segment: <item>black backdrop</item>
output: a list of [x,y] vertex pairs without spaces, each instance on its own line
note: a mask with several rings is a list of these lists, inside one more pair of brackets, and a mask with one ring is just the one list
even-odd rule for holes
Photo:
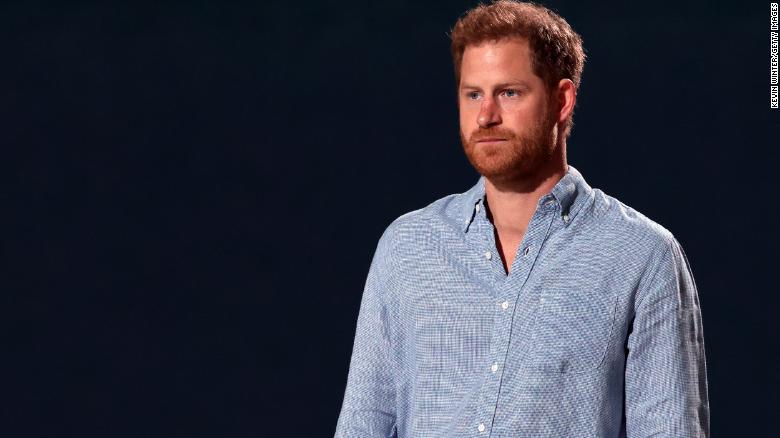
[[[78,436],[155,437],[332,436],[341,405],[363,283],[379,235],[394,218],[450,193],[465,191],[478,177],[463,155],[459,141],[448,33],[456,18],[476,1],[344,2],[159,2],[154,4],[13,2],[0,5],[0,124],[3,245],[1,436]],[[672,230],[688,253],[698,286],[704,320],[713,428],[718,436],[761,436],[778,403],[776,304],[776,152],[780,113],[769,109],[769,6],[767,2],[721,5],[690,1],[669,5],[647,2],[555,2],[545,3],[566,17],[583,37],[588,56],[568,150],[569,160],[590,182]]]

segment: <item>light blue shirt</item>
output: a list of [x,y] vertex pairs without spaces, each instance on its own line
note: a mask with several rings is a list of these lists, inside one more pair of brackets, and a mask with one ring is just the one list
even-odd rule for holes
[[398,437],[402,438],[511,437],[709,437],[709,409],[701,310],[693,275],[683,249],[671,232],[597,188],[591,188],[572,165],[549,193],[541,197],[507,276],[496,246],[494,228],[485,211],[484,176],[466,193],[446,196],[418,210],[403,215],[389,225],[378,242],[363,293],[344,398],[335,436],[341,438]]

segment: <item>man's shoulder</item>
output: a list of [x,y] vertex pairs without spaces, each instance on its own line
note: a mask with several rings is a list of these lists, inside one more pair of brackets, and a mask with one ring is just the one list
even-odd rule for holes
[[433,227],[440,228],[443,224],[447,228],[455,229],[455,227],[446,225],[447,220],[441,220],[448,215],[454,214],[451,210],[456,207],[452,204],[458,202],[458,197],[463,194],[450,194],[437,199],[425,206],[402,214],[390,222],[385,228],[378,242],[374,259],[376,263],[382,263],[388,266],[393,266],[396,270],[401,269],[401,265],[415,262],[421,255],[421,249],[430,245]]
[[406,212],[397,217],[387,225],[380,239],[379,245],[385,248],[384,254],[417,252],[423,246],[438,242],[446,236],[454,237],[463,232],[462,226],[464,211],[471,190],[460,193],[454,193],[442,196],[420,208]]
[[596,188],[594,192],[593,212],[595,226],[598,232],[605,239],[618,243],[629,245],[626,249],[641,247],[665,247],[675,240],[673,233],[666,227],[639,210],[631,206],[614,196],[609,195]]
[[467,191],[463,193],[453,193],[441,197],[420,208],[403,213],[392,221],[387,227],[384,234],[391,234],[397,237],[419,237],[421,233],[428,234],[433,226],[439,228],[443,227],[448,228],[454,231],[457,230],[460,219],[459,215],[462,215],[465,198]]

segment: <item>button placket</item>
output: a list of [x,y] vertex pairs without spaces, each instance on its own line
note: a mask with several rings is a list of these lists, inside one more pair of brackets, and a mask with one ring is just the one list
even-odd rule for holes
[[[547,209],[540,209],[533,218],[529,226],[527,236],[528,240],[522,243],[526,244],[521,252],[523,257],[528,259],[517,265],[511,276],[500,276],[494,284],[496,288],[496,317],[494,321],[494,335],[490,341],[489,355],[490,359],[489,366],[490,372],[480,395],[480,407],[475,422],[484,425],[486,430],[491,429],[500,396],[499,392],[503,374],[499,369],[499,364],[505,362],[511,340],[510,335],[515,312],[510,304],[517,303],[523,293],[523,288],[529,276],[539,252],[534,250],[542,245],[551,231],[554,217],[559,217],[556,213],[557,205],[552,200]],[[493,243],[489,236],[493,232],[492,228],[490,233],[484,233],[484,237],[488,246]],[[493,267],[497,270],[496,265],[501,265],[493,263]]]

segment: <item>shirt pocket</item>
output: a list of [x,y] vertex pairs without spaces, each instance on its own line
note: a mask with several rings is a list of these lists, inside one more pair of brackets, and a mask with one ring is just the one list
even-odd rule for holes
[[540,371],[560,373],[582,373],[592,371],[601,366],[612,339],[616,315],[617,295],[603,291],[590,291],[576,287],[544,290],[540,293],[537,311],[530,335],[528,350],[527,363],[530,368]]

